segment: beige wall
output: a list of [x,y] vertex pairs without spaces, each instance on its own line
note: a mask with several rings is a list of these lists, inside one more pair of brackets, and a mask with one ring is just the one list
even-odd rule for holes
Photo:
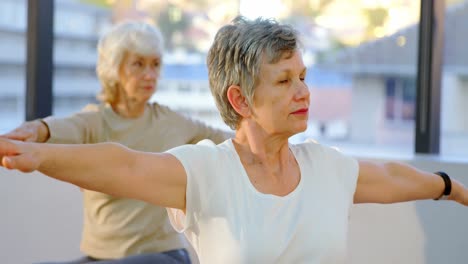
[[[421,201],[417,202],[389,205],[356,205],[352,211],[349,244],[350,264],[392,264],[396,263],[403,264],[452,264],[465,263],[468,258],[467,246],[468,242],[468,209],[450,202]],[[0,193],[1,197],[0,210],[0,258],[2,263],[31,263],[40,261],[67,260],[80,256],[79,245],[82,217],[80,192],[77,187],[41,176],[37,173],[25,174],[7,171],[0,167]],[[432,171],[443,169],[453,176],[468,184],[468,163],[446,163],[426,156],[409,161],[420,168]]]

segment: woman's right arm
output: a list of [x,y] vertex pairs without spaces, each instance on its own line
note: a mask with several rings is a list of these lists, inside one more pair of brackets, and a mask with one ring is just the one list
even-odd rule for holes
[[24,172],[39,171],[53,178],[73,184],[83,188],[109,194],[115,196],[137,199],[165,207],[170,207],[185,210],[185,194],[187,178],[184,168],[177,158],[167,153],[150,153],[134,151],[119,144],[109,143],[78,145],[42,144],[21,142],[0,138],[0,153],[1,165],[6,168],[19,170]]
[[85,107],[82,111],[66,117],[60,117],[50,116],[43,119],[38,119],[25,122],[13,130],[5,134],[0,136],[1,137],[28,142],[36,142],[41,143],[45,142],[52,143],[75,144],[90,143],[95,143],[96,137],[102,129],[102,125],[99,110],[100,112],[99,106],[91,104]]
[[49,139],[50,135],[49,129],[45,122],[38,120],[29,121],[25,122],[18,127],[11,131],[7,133],[0,136],[15,140],[30,142],[41,142],[39,143],[45,142]]

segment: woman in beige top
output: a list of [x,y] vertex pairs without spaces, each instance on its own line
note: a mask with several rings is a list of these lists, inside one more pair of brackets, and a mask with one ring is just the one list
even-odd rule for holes
[[[217,130],[179,114],[164,106],[148,102],[156,90],[161,67],[163,50],[161,34],[155,27],[139,22],[126,22],[117,25],[101,38],[98,44],[97,74],[102,86],[102,91],[98,97],[103,104],[88,106],[84,111],[65,118],[48,117],[42,120],[27,122],[4,136],[21,141],[75,144],[107,142],[117,142],[135,150],[157,152],[161,152],[180,145],[194,143],[206,138],[218,143],[229,137],[230,133]],[[152,263],[189,263],[185,248],[185,239],[170,226],[165,208],[132,199],[121,198],[93,191],[83,190],[84,200],[84,222],[81,245],[81,251],[87,256],[75,263],[95,260],[116,259],[139,254]],[[167,252],[162,254],[146,254]],[[169,262],[164,262],[167,257]]]

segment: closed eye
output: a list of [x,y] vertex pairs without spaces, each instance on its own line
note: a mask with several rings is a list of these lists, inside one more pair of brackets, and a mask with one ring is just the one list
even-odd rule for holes
[[140,67],[144,65],[143,64],[141,61],[136,61],[132,64],[135,66],[136,66]]

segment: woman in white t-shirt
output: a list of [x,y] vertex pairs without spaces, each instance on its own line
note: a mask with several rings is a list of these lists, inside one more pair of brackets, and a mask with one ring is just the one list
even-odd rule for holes
[[345,263],[349,210],[352,203],[390,203],[414,200],[447,198],[468,206],[468,191],[459,181],[451,180],[444,172],[428,173],[400,163],[376,163],[355,160],[333,149],[312,142],[293,145],[287,141],[290,137],[306,129],[309,105],[309,91],[304,81],[307,72],[298,46],[297,33],[291,27],[268,20],[259,19],[252,21],[238,17],[233,23],[220,29],[209,52],[208,61],[210,86],[224,121],[237,132],[235,137],[217,145],[207,141],[175,148],[165,153],[147,153],[130,150],[120,145],[109,143],[90,145],[58,145],[21,143],[8,140],[0,140],[0,154],[2,166],[27,172],[37,170],[56,179],[69,182],[84,188],[119,196],[142,200],[168,208],[173,226],[185,235],[194,247],[202,263]]

